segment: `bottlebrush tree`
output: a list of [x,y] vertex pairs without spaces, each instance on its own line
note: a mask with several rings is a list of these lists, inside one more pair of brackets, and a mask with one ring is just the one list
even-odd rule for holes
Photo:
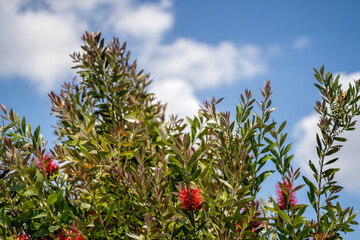
[[[0,239],[7,239],[294,239],[341,239],[356,223],[353,208],[343,208],[336,200],[342,187],[337,184],[335,176],[339,170],[330,166],[339,159],[331,157],[342,148],[338,143],[346,141],[342,134],[355,128],[354,116],[359,115],[359,80],[344,91],[338,81],[340,76],[334,78],[331,73],[324,74],[324,68],[315,71],[316,85],[321,94],[321,101],[316,103],[316,110],[319,114],[320,133],[316,134],[318,159],[309,160],[309,167],[313,172],[314,179],[303,178],[305,184],[301,185],[299,169],[294,170],[292,166],[291,144],[286,144],[285,122],[280,124],[272,120],[271,89],[268,81],[261,91],[262,99],[254,100],[252,91],[246,90],[240,97],[240,103],[236,106],[235,121],[230,120],[230,112],[218,112],[216,106],[221,100],[212,99],[204,103],[197,116],[183,120],[173,116],[167,121],[165,117],[166,106],[156,101],[154,94],[148,92],[149,76],[136,68],[136,62],[131,63],[129,54],[116,38],[106,44],[100,33],[83,34],[83,52],[71,54],[79,75],[70,83],[65,83],[60,93],[50,92],[52,112],[58,119],[55,132],[59,140],[53,149],[48,149],[38,126],[34,132],[24,117],[20,118],[13,110],[1,105],[3,122],[1,126],[0,164]],[[274,193],[276,197],[265,201],[259,197],[259,191],[269,175],[276,172],[280,175]],[[297,202],[296,192],[305,185],[308,189],[309,205]],[[315,211],[316,219],[310,220],[303,214],[309,206]]]

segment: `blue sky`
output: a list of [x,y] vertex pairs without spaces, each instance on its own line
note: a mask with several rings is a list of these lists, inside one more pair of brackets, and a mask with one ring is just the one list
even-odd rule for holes
[[[309,158],[315,159],[314,148],[317,118],[312,107],[319,96],[314,86],[313,68],[318,68],[323,65],[334,73],[341,73],[344,84],[360,77],[360,30],[359,1],[320,0],[288,1],[283,0],[271,1],[262,0],[254,1],[178,1],[82,0],[46,0],[10,1],[0,0],[1,5],[0,14],[1,33],[0,46],[0,103],[14,109],[21,116],[25,115],[33,127],[40,125],[44,135],[50,142],[54,140],[51,125],[56,125],[56,119],[50,115],[47,93],[51,90],[58,91],[62,82],[72,80],[74,73],[70,70],[71,60],[68,54],[79,49],[81,36],[84,31],[102,31],[109,41],[115,35],[122,41],[126,41],[134,59],[138,58],[139,66],[150,72],[154,82],[151,88],[160,99],[169,103],[169,113],[179,113],[183,116],[195,114],[198,104],[213,96],[225,98],[219,109],[234,111],[240,95],[246,87],[255,90],[256,96],[266,80],[270,80],[273,91],[273,105],[279,108],[273,116],[277,122],[287,121],[288,140],[294,143],[295,165],[302,167],[303,173],[307,175],[306,164]],[[360,140],[360,130],[348,135],[350,140],[341,153],[341,169],[338,180],[346,187],[341,196],[344,206],[351,205],[360,210],[360,162],[357,158],[357,146]],[[358,239],[360,229],[356,227],[356,232],[346,235],[345,239]],[[273,195],[272,184],[266,192]],[[306,199],[304,190],[298,200]]]

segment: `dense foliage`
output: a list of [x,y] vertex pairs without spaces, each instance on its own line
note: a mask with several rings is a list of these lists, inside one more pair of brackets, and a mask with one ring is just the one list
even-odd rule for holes
[[[322,99],[315,104],[319,115],[320,134],[316,134],[318,161],[310,160],[309,165],[314,174],[314,179],[303,178],[305,184],[301,186],[300,171],[292,168],[291,144],[286,144],[285,122],[280,124],[272,120],[271,86],[267,81],[261,92],[262,99],[256,100],[248,89],[240,97],[240,102],[236,108],[235,121],[231,121],[230,112],[218,112],[216,106],[221,100],[212,99],[204,103],[196,116],[183,120],[173,116],[167,121],[165,117],[166,106],[158,102],[153,94],[148,92],[149,76],[136,68],[136,62],[131,63],[129,54],[116,38],[106,44],[100,33],[83,34],[83,52],[71,55],[78,71],[78,77],[71,83],[65,83],[59,95],[51,91],[52,112],[59,119],[55,130],[59,140],[53,149],[47,149],[39,127],[32,131],[31,125],[1,104],[3,123],[1,127],[0,164],[0,239],[294,239],[342,239],[345,233],[350,231],[356,215],[352,208],[344,208],[335,200],[342,189],[334,179],[338,169],[330,167],[338,159],[331,156],[342,148],[338,143],[346,141],[341,133],[354,129],[354,117],[359,114],[359,80],[344,91],[336,78],[322,68],[315,73]],[[259,196],[260,188],[270,174],[278,171],[279,179],[275,191],[277,198],[264,201]],[[311,207],[315,211],[316,219],[310,220],[304,215],[307,205],[297,202],[296,192],[305,185],[308,189],[308,196]]]

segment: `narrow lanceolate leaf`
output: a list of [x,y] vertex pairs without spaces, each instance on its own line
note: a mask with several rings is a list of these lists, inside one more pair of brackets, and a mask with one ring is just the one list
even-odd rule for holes
[[48,197],[47,202],[48,205],[52,205],[53,204],[57,201],[58,197],[58,195],[59,194],[55,193],[53,194],[52,194]]
[[115,207],[116,201],[113,201],[113,202],[110,207],[108,211],[108,215],[106,216],[105,223],[106,227],[108,225],[110,221],[115,210]]
[[298,239],[304,239],[307,234],[312,230],[314,226],[309,226],[305,227],[300,233],[299,232]]
[[96,118],[95,118],[91,120],[86,129],[86,133],[88,134],[93,128],[95,124],[96,120]]
[[278,134],[279,133],[282,131],[286,124],[286,121],[284,121],[280,126],[278,130]]
[[27,186],[23,184],[18,184],[20,185],[14,185],[9,187],[9,190],[12,191],[18,191],[26,188]]
[[35,129],[34,134],[34,136],[37,140],[40,132],[40,126],[39,126]]
[[9,217],[5,212],[5,208],[2,208],[1,211],[1,215],[0,213],[1,220],[8,228],[9,229],[12,231],[12,223]]
[[289,216],[284,212],[280,209],[279,208],[278,213],[281,219],[283,219],[286,223],[291,224],[291,220]]
[[47,212],[43,212],[33,217],[32,218],[32,219],[36,219],[43,218],[47,217]]
[[312,162],[313,161],[309,160],[309,165],[311,169],[313,172],[314,173],[316,174],[317,172],[317,170],[315,166]]
[[267,170],[269,171],[265,171],[258,176],[258,179],[259,183],[263,183],[261,182],[265,181],[265,179],[273,173],[276,171],[273,170]]
[[125,234],[134,239],[142,240],[143,239],[139,236],[135,234],[131,233],[127,233]]

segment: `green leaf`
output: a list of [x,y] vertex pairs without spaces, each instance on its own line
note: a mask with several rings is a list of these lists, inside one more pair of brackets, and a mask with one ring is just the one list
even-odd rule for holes
[[277,144],[275,143],[274,143],[267,145],[265,148],[264,147],[260,153],[261,154],[269,152],[276,147]]
[[39,134],[40,130],[40,125],[35,129],[34,134],[35,139],[38,139]]
[[36,219],[43,218],[47,217],[47,212],[43,212],[33,217],[32,218],[32,219]]
[[68,174],[65,173],[62,178],[61,181],[61,186],[65,186],[64,185],[66,182],[68,178]]
[[317,187],[313,184],[315,183],[313,183],[307,178],[303,176],[303,178],[305,182],[309,187],[310,188],[310,192],[313,193],[317,192]]
[[291,225],[291,218],[284,212],[279,208],[278,211],[278,213],[281,219],[282,219],[287,223]]
[[81,202],[77,202],[76,205],[81,208],[88,209],[92,208],[91,207],[91,205],[87,203]]
[[309,165],[312,171],[316,174],[317,174],[317,170],[315,166],[312,162],[313,161],[309,160]]
[[115,210],[115,207],[116,201],[113,201],[113,202],[108,210],[108,215],[106,216],[105,223],[106,227],[108,225],[110,221]]
[[278,130],[278,133],[280,133],[286,125],[286,121],[284,121],[280,126]]
[[60,228],[60,226],[58,225],[54,225],[56,226],[51,226],[48,228],[50,233],[53,232],[54,232]]
[[329,177],[334,174],[340,170],[339,168],[331,168],[329,169],[328,169],[324,172],[323,176],[325,177]]
[[23,184],[18,184],[20,185],[13,185],[9,187],[9,190],[12,191],[19,191],[26,188],[27,186]]
[[345,142],[348,140],[346,138],[338,137],[334,137],[334,140],[341,142]]
[[31,196],[35,195],[35,192],[32,190],[29,189],[27,190],[23,193],[22,194],[22,195],[27,196]]
[[131,113],[125,117],[123,118],[129,122],[133,123],[134,122],[138,123],[140,122],[138,118],[136,116],[136,112],[132,112],[134,113]]
[[234,199],[229,199],[227,200],[220,205],[221,208],[227,207],[229,205],[234,202]]
[[121,156],[129,156],[129,158],[132,158],[135,154],[135,152],[133,151],[123,151],[122,153],[121,151]]
[[191,176],[191,180],[193,181],[200,175],[201,171],[201,169],[199,169],[195,171]]
[[23,133],[25,133],[26,123],[25,117],[23,117],[21,123],[21,129]]
[[4,224],[5,222],[5,224],[11,232],[13,232],[12,227],[13,229],[12,224],[12,223],[9,217],[5,212],[5,208],[2,208],[1,211],[1,219]]
[[325,155],[328,156],[333,154],[339,151],[340,149],[340,147],[335,147],[337,148],[333,148],[327,152],[326,153]]
[[47,201],[46,201],[48,205],[52,205],[53,204],[57,201],[58,197],[58,193],[54,193],[52,194],[48,197]]
[[29,201],[25,201],[22,205],[22,208],[25,209],[29,209],[34,208],[39,206],[39,204],[37,200],[27,200]]
[[190,158],[189,162],[188,163],[189,167],[196,161],[201,154],[203,150],[202,149],[201,147],[194,153],[193,154]]
[[264,180],[265,182],[265,179],[273,173],[276,171],[273,170],[267,170],[269,171],[265,171],[260,174],[257,179],[258,183],[261,184]]
[[127,233],[125,234],[134,239],[141,240],[143,239],[139,236],[135,234],[131,233]]
[[290,234],[289,233],[289,232],[286,228],[282,226],[276,225],[275,227],[281,232],[286,235]]
[[300,233],[299,232],[298,239],[304,239],[307,234],[312,230],[314,226],[309,226],[305,227]]
[[292,146],[292,143],[291,143],[287,145],[285,149],[282,153],[283,155],[287,154],[290,150]]
[[30,178],[32,181],[35,177],[36,173],[37,166],[36,168],[37,165],[35,160],[33,160],[32,162],[31,160],[29,172]]
[[337,161],[339,158],[336,158],[332,159],[326,162],[325,165],[328,165],[333,163]]
[[31,123],[27,124],[25,131],[27,136],[30,137],[31,129],[31,125],[29,124]]
[[86,129],[86,134],[88,134],[93,128],[95,124],[96,120],[96,118],[93,118],[88,125]]

